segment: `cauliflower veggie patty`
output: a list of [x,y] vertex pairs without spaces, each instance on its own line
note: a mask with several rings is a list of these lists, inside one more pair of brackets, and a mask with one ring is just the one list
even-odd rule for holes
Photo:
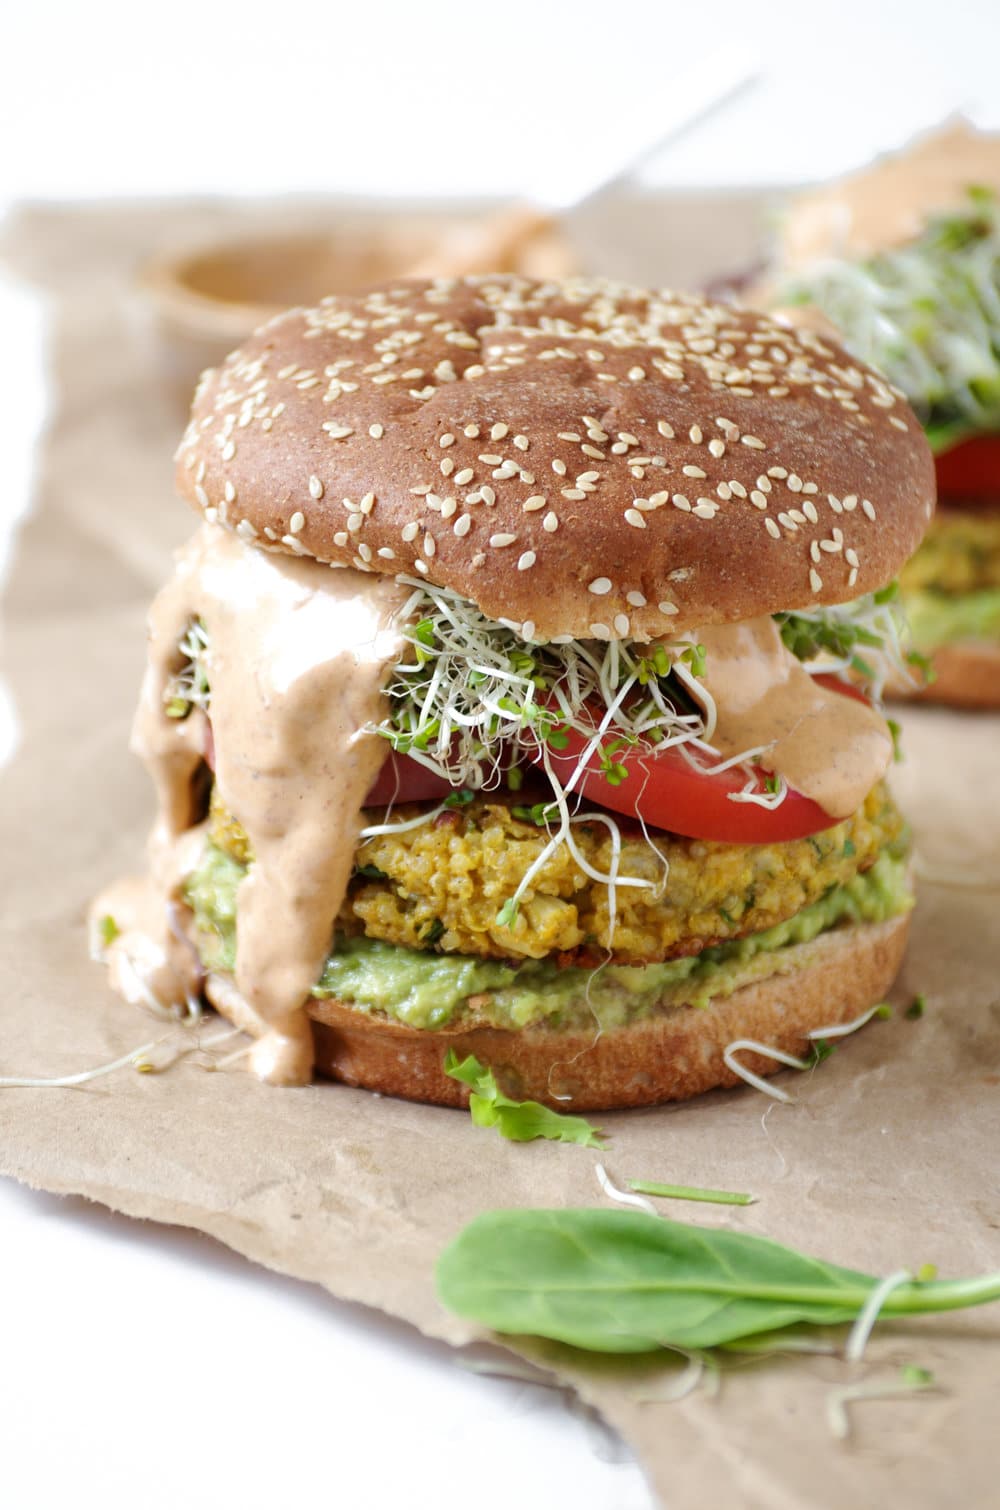
[[[547,841],[546,829],[516,816],[512,799],[479,797],[416,828],[364,839],[358,847],[355,873],[337,921],[337,931],[419,950],[503,960],[556,958],[560,965],[600,964],[610,956],[620,964],[644,964],[695,955],[710,946],[772,928],[871,867],[882,851],[900,846],[905,824],[881,782],[852,817],[808,838],[767,845],[736,845],[653,833],[649,843],[638,830],[622,829],[618,875],[648,880],[648,888],[617,887],[613,928],[608,886],[589,877],[565,845],[552,855],[533,881],[511,926],[498,924],[497,915]],[[590,867],[606,874],[613,866],[612,838],[604,823],[581,821],[573,826],[574,843]],[[207,836],[241,866],[253,859],[245,833],[213,797]],[[393,818],[403,821],[420,813],[416,806],[396,809]]]

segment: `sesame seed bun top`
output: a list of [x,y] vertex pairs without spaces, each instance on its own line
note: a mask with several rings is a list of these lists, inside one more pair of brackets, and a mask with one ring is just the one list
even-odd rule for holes
[[417,577],[455,590],[528,637],[647,638],[764,613],[841,602],[885,584],[915,549],[934,506],[934,467],[921,427],[899,392],[825,336],[786,327],[763,315],[668,292],[650,293],[604,282],[542,283],[512,275],[395,284],[279,316],[202,379],[177,459],[181,494],[251,542],[338,565]]

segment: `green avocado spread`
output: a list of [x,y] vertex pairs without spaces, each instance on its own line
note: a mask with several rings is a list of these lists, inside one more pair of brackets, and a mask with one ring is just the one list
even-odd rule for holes
[[932,650],[942,645],[971,640],[1000,640],[1000,587],[968,592],[949,594],[929,589],[905,592],[902,600],[914,643],[922,650]]
[[[907,887],[904,860],[886,849],[873,866],[773,928],[708,948],[696,955],[656,964],[561,968],[545,959],[513,964],[490,959],[413,950],[361,936],[337,938],[313,994],[351,1003],[360,1011],[387,1016],[418,1029],[438,1029],[463,1022],[513,1029],[544,1021],[548,1026],[568,1028],[594,1021],[609,1029],[641,1017],[659,1005],[704,1005],[710,998],[729,995],[745,984],[799,967],[790,950],[841,924],[879,922],[909,909],[914,903]],[[209,842],[200,867],[187,878],[184,895],[194,912],[203,960],[208,969],[232,971],[235,963],[236,892],[246,868]]]

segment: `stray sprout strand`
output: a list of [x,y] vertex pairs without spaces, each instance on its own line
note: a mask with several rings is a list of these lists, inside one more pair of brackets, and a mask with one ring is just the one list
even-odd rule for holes
[[852,1327],[845,1346],[845,1360],[850,1363],[859,1362],[862,1358],[873,1328],[886,1301],[895,1290],[913,1281],[914,1277],[908,1270],[898,1270],[885,1278],[871,1291]]
[[852,1021],[811,1030],[805,1036],[811,1040],[822,1040],[847,1036],[857,1031],[863,1027],[877,1014],[882,1010],[883,1003],[876,1003]]
[[656,1216],[660,1215],[651,1201],[638,1194],[623,1190],[615,1185],[610,1178],[604,1165],[598,1162],[595,1166],[595,1174],[603,1192],[609,1199],[623,1205],[636,1208]]
[[737,1039],[728,1044],[723,1053],[723,1059],[728,1068],[740,1078],[774,1100],[793,1105],[796,1099],[782,1088],[774,1085],[739,1062],[735,1056],[737,1052],[748,1051],[773,1060],[785,1066],[803,1071],[811,1067],[808,1062],[791,1054],[750,1039]]
[[912,1370],[896,1383],[879,1383],[860,1384],[830,1391],[826,1398],[826,1418],[831,1433],[837,1440],[844,1441],[850,1437],[850,1419],[846,1406],[855,1402],[899,1399],[914,1393],[930,1391],[937,1388],[932,1376],[921,1370]]

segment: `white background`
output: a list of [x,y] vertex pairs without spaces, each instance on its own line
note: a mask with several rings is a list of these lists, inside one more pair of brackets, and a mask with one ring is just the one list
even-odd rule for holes
[[[685,82],[737,55],[761,71],[758,84],[647,167],[645,177],[669,185],[803,182],[847,169],[957,108],[984,124],[1000,124],[1000,25],[995,4],[871,0],[831,5],[789,3],[500,3],[322,4],[277,0],[266,5],[28,3],[6,9],[0,29],[0,211],[19,198],[320,190],[391,194],[547,194],[634,146],[637,114],[644,128],[685,98]],[[316,1505],[437,1507],[573,1504],[576,1510],[643,1510],[653,1502],[623,1446],[547,1389],[474,1376],[404,1328],[257,1269],[198,1236],[128,1222],[96,1208],[0,1186],[4,1294],[0,1388],[2,1502],[18,1510],[101,1502],[112,1510]],[[30,496],[31,447],[44,409],[42,308],[0,278],[5,479],[0,505],[0,548]]]

